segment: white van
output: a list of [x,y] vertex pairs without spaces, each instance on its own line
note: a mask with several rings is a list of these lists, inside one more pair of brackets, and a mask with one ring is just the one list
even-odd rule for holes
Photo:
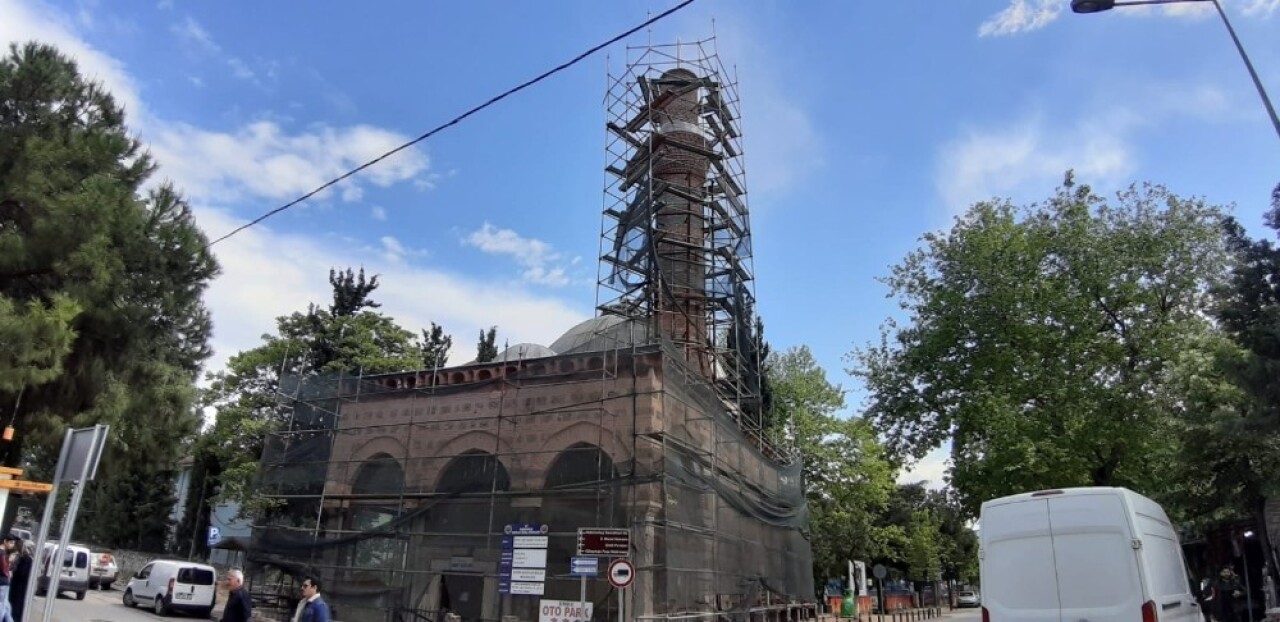
[[989,501],[982,505],[979,529],[983,618],[989,622],[1077,622],[1203,622],[1204,618],[1192,591],[1178,536],[1162,507],[1147,498],[1124,488],[1075,488],[1022,494]]
[[[86,547],[78,544],[68,544],[59,573],[58,593],[72,592],[78,600],[83,600],[89,585],[90,550]],[[37,594],[43,596],[47,594],[50,580],[50,561],[56,556],[58,544],[54,542],[46,542],[43,548],[43,553],[40,557],[40,574],[37,581]]]
[[154,560],[138,571],[129,581],[123,595],[123,601],[126,606],[135,607],[141,604],[149,606],[157,615],[166,615],[175,611],[191,612],[202,618],[209,618],[216,601],[216,570],[211,566],[192,562],[172,560]]

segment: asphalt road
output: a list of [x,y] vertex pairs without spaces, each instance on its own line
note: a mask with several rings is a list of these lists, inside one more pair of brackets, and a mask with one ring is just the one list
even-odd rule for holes
[[[110,591],[91,591],[87,593],[84,602],[64,597],[56,600],[53,613],[52,622],[153,622],[157,620],[193,620],[198,619],[193,616],[179,614],[168,618],[162,618],[144,609],[134,609],[126,607],[122,604],[122,590],[114,589]],[[946,613],[942,619],[946,622],[978,622],[981,618],[980,609],[966,609]],[[33,612],[28,612],[25,622],[42,622],[45,599],[38,597],[33,600]],[[892,618],[885,616],[886,622]],[[878,620],[873,616],[872,621]]]
[[[118,589],[107,591],[92,590],[87,593],[84,601],[79,601],[66,597],[59,598],[55,601],[52,622],[152,622],[156,620],[196,620],[195,616],[179,615],[167,618],[161,618],[146,610],[128,608],[122,604],[122,591]],[[24,622],[42,622],[46,599],[37,596],[32,603],[33,611],[26,612]]]

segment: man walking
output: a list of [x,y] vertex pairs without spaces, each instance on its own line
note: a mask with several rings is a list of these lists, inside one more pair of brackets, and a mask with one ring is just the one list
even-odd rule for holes
[[331,622],[329,607],[320,594],[321,586],[319,580],[307,575],[302,582],[302,599],[295,614],[294,622]]
[[238,569],[231,569],[227,575],[229,594],[220,622],[250,622],[252,615],[252,605],[250,596],[244,586],[244,579],[243,572]]

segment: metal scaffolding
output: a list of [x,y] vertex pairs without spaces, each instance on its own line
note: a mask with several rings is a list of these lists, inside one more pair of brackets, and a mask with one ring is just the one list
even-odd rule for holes
[[606,101],[606,178],[597,303],[599,312],[646,323],[652,333],[671,340],[684,355],[697,376],[704,378],[736,413],[748,434],[763,447],[761,389],[761,337],[755,307],[753,264],[737,83],[721,62],[712,40],[628,48],[625,67],[617,75],[610,73]]

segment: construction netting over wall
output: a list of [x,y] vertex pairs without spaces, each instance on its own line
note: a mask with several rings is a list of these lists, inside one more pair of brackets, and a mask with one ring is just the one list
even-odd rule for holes
[[[257,522],[249,559],[256,593],[310,574],[318,577],[341,620],[445,620],[448,612],[466,620],[539,620],[540,600],[579,601],[580,579],[570,576],[570,559],[578,554],[579,528],[628,529],[636,580],[624,593],[626,618],[639,619],[691,614],[706,616],[784,608],[814,600],[810,546],[801,532],[807,520],[798,464],[782,464],[745,439],[737,415],[686,362],[679,348],[669,342],[607,349],[387,376],[291,379],[281,390],[284,404],[292,410],[292,426],[269,438],[262,460],[261,486],[281,507]],[[507,525],[546,526],[545,564],[512,574]],[[610,560],[603,558],[600,577],[586,580],[586,600],[594,605],[594,620],[617,620],[619,598],[602,573]]]

